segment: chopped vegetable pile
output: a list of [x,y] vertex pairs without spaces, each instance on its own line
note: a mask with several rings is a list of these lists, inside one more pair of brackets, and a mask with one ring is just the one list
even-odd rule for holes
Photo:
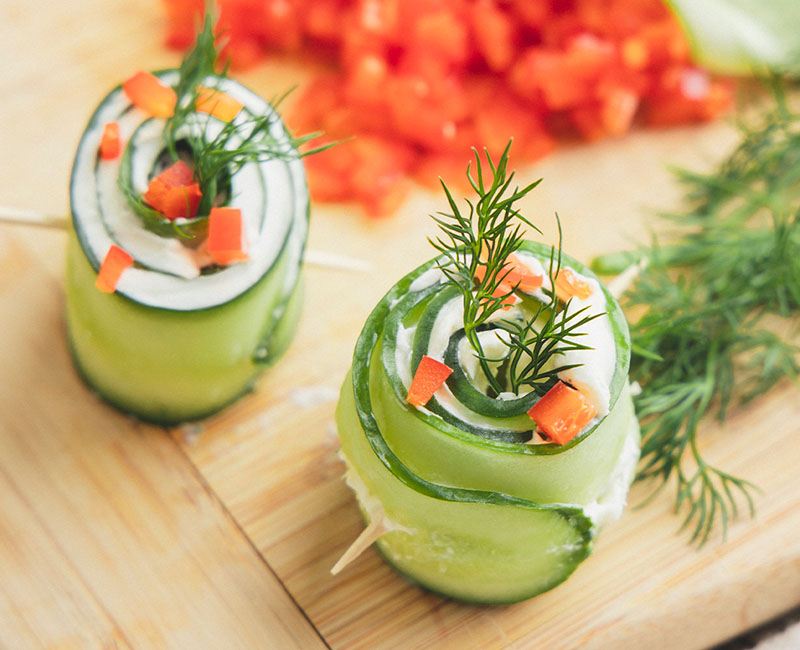
[[[560,140],[579,138],[591,140],[623,134],[636,122],[661,126],[711,120],[731,104],[732,86],[692,64],[687,42],[675,18],[660,0],[314,0],[220,0],[219,29],[228,37],[227,52],[235,66],[249,65],[272,51],[311,53],[321,61],[336,63],[329,73],[314,79],[297,102],[291,121],[296,129],[322,130],[333,139],[355,138],[306,162],[313,196],[320,201],[359,200],[371,216],[388,214],[401,202],[412,177],[428,183],[442,175],[447,181],[457,181],[474,145],[498,155],[512,136],[519,159],[531,161],[548,154]],[[165,0],[168,18],[167,44],[180,49],[190,45],[203,0]]]

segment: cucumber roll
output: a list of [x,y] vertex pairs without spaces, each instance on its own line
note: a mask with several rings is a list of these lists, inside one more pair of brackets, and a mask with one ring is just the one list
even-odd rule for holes
[[308,228],[309,200],[299,146],[306,140],[291,137],[272,105],[239,83],[216,71],[216,51],[209,17],[195,45],[178,70],[135,74],[105,96],[92,116],[78,146],[72,171],[70,191],[72,230],[68,245],[66,284],[68,338],[75,365],[88,385],[111,404],[143,420],[167,424],[202,418],[217,411],[250,389],[260,370],[274,361],[288,346],[298,318],[301,300],[301,268]]
[[[630,348],[627,324],[618,303],[587,267],[553,247],[523,239],[520,220],[531,225],[513,206],[537,184],[508,192],[514,174],[507,174],[508,148],[496,165],[487,154],[490,170],[483,169],[476,153],[478,180],[469,177],[478,195],[463,215],[448,191],[451,213],[435,216],[444,235],[432,243],[441,253],[397,282],[369,315],[355,347],[351,370],[344,383],[336,414],[348,485],[352,488],[369,525],[360,548],[374,541],[386,560],[406,577],[433,591],[468,602],[507,603],[531,597],[562,583],[589,554],[601,526],[621,515],[639,454],[639,431],[627,382]],[[484,185],[482,174],[492,175],[492,183]]]

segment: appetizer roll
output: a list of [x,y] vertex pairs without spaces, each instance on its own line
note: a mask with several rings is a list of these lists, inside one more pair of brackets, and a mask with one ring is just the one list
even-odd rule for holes
[[180,69],[154,73],[138,72],[102,99],[81,138],[73,166],[70,191],[73,230],[68,246],[66,289],[68,335],[74,361],[85,381],[108,402],[142,419],[166,424],[201,418],[220,409],[249,389],[259,371],[285,351],[293,332],[300,308],[300,272],[307,232],[309,204],[303,165],[297,150],[301,141],[290,136],[273,106],[234,80],[214,73],[216,55],[209,18],[193,52],[186,57]]
[[472,180],[479,197],[463,216],[448,192],[452,213],[436,216],[445,235],[433,244],[442,253],[397,282],[371,313],[357,342],[351,370],[343,386],[336,416],[349,483],[369,524],[367,542],[375,540],[382,554],[398,571],[427,588],[467,602],[502,603],[529,598],[562,582],[591,553],[593,540],[602,524],[621,515],[639,452],[639,433],[628,386],[629,342],[627,325],[618,303],[587,267],[552,247],[522,239],[514,204],[536,184],[504,196],[512,177],[506,175],[507,149],[496,168],[491,162],[492,185]]

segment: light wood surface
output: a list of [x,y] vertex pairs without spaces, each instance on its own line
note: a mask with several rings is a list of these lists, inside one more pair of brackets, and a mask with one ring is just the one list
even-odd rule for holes
[[[100,403],[75,376],[64,341],[62,280],[64,238],[60,232],[0,226],[0,379],[0,648],[628,648],[706,648],[800,603],[800,400],[796,386],[786,384],[720,428],[708,424],[702,442],[710,459],[760,485],[756,518],[735,521],[725,542],[717,537],[698,551],[679,533],[669,488],[645,508],[632,508],[600,537],[595,553],[567,583],[534,600],[509,607],[469,607],[421,591],[393,573],[371,549],[335,578],[328,571],[362,528],[356,504],[344,484],[333,419],[336,395],[350,361],[354,341],[370,309],[397,278],[433,254],[425,238],[434,231],[427,215],[443,207],[442,197],[420,190],[391,218],[370,222],[353,206],[316,206],[309,247],[353,257],[373,265],[370,273],[308,267],[304,317],[288,355],[260,381],[255,392],[207,422],[166,431],[134,422]],[[0,0],[0,180],[0,204],[62,215],[66,209],[69,171],[76,143],[95,104],[114,85],[136,69],[172,67],[179,56],[162,48],[163,26],[159,2]],[[545,177],[526,205],[527,213],[545,225],[545,238],[552,242],[556,209],[564,224],[565,250],[584,259],[646,237],[657,209],[675,207],[680,192],[666,170],[667,163],[707,168],[736,138],[728,124],[710,126],[636,133],[621,140],[563,150],[534,167],[520,169],[521,179]],[[266,97],[304,80],[308,73],[297,63],[273,60],[237,76]],[[649,490],[636,486],[631,501],[642,502]]]

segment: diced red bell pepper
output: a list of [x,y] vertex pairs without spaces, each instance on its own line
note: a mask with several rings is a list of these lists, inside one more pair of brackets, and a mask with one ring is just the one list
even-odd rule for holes
[[202,193],[198,183],[193,182],[193,173],[190,167],[184,162],[179,160],[151,180],[148,189],[143,196],[144,201],[170,221],[179,218],[195,218],[202,197]]
[[139,71],[123,83],[123,90],[133,104],[153,117],[160,117],[167,118],[173,116],[177,98],[175,91],[170,87],[163,85],[155,75],[143,71]]
[[732,87],[729,82],[713,79],[704,71],[694,67],[679,66],[666,69],[650,95],[645,114],[645,118],[648,124],[659,126],[666,126],[710,120],[729,108],[733,100]]
[[462,62],[466,60],[469,52],[469,36],[468,25],[458,14],[455,8],[442,7],[428,10],[417,15],[409,35],[412,45],[416,49],[423,49],[435,54],[437,58],[450,62]]
[[133,257],[121,248],[113,244],[109,249],[101,265],[95,284],[98,289],[106,293],[114,293],[119,279],[124,271],[133,264]]
[[561,268],[555,280],[555,292],[558,299],[565,302],[574,297],[581,299],[586,299],[591,295],[592,291],[591,285],[571,270],[567,268]]
[[475,3],[470,10],[470,26],[473,32],[478,52],[492,71],[499,72],[506,70],[510,65],[514,57],[517,47],[517,29],[510,13],[504,10],[493,1]]
[[414,406],[422,406],[427,403],[438,389],[452,372],[452,369],[445,364],[424,354],[416,370],[406,399],[406,402]]
[[629,130],[639,107],[639,97],[635,91],[622,86],[604,88],[599,91],[597,100],[574,109],[569,114],[570,118],[584,138],[588,140],[597,140],[604,137],[621,135]]
[[[511,253],[507,257],[503,267],[498,273],[499,284],[504,285],[508,288],[501,293],[506,293],[512,289],[518,289],[524,291],[534,291],[542,286],[544,276],[533,273],[528,266],[521,261],[517,255]],[[478,281],[482,281],[486,272],[486,266],[483,264],[479,264],[476,269],[475,276]]]
[[116,121],[105,124],[99,148],[99,154],[101,159],[106,160],[116,159],[120,155],[121,147],[119,125]]
[[304,9],[298,1],[291,2],[287,0],[261,0],[263,20],[259,24],[259,34],[261,42],[267,41],[272,45],[284,51],[294,52],[298,50],[302,44],[302,20],[301,13]]
[[167,16],[167,31],[165,39],[167,46],[179,49],[184,49],[192,44],[196,36],[196,27],[202,20],[204,12],[204,0],[169,0],[163,3]]
[[534,274],[527,265],[520,260],[514,253],[510,253],[506,259],[504,270],[507,272],[502,281],[516,287],[522,291],[534,291],[542,286],[543,280],[543,276],[538,274]]
[[225,207],[215,207],[210,211],[207,245],[208,253],[217,264],[228,265],[248,259],[242,220],[241,210],[237,208]]
[[227,122],[231,122],[242,109],[243,105],[231,96],[217,89],[203,87],[199,87],[196,102],[196,109],[201,112],[208,113],[220,120]]
[[591,404],[587,402],[582,393],[559,380],[543,397],[538,400],[527,413],[534,420],[538,429],[550,439],[560,445],[566,444],[576,436],[591,420],[595,416],[596,410]]

